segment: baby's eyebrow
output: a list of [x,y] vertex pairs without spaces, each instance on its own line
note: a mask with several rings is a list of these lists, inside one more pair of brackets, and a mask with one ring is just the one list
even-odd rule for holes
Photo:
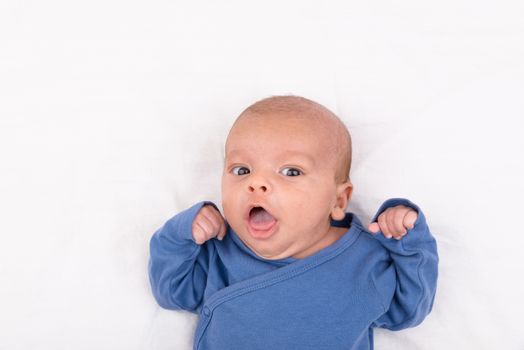
[[242,150],[235,150],[237,149],[226,152],[225,157],[225,158],[239,156],[246,152]]
[[299,151],[291,151],[289,150],[282,153],[281,158],[285,159],[290,158],[301,158],[312,164],[315,164],[315,161],[314,157],[313,157],[307,153],[306,153]]
[[235,159],[242,158],[246,156],[246,152],[242,150],[233,150],[227,152],[224,157],[224,162],[228,162],[231,159]]

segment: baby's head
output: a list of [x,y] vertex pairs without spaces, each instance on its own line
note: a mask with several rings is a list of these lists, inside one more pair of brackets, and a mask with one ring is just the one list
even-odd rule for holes
[[260,256],[269,259],[278,259],[290,257],[301,258],[308,256],[337,240],[342,231],[330,226],[330,219],[340,220],[344,218],[347,204],[351,196],[352,186],[348,179],[351,160],[351,140],[346,127],[330,110],[315,102],[298,96],[276,96],[256,102],[241,113],[231,129],[226,141],[224,170],[222,180],[222,202],[226,220],[244,243]]

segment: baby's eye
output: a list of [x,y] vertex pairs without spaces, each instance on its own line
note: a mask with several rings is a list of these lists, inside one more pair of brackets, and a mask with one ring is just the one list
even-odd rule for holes
[[287,168],[283,168],[280,172],[284,175],[287,176],[292,176],[290,177],[302,175],[302,172],[298,169],[290,167],[285,167]]
[[242,166],[238,166],[233,168],[232,168],[231,172],[235,175],[245,175],[250,173],[250,170],[247,168]]

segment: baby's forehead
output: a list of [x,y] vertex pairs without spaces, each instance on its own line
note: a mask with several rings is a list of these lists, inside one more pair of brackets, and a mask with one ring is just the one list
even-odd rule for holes
[[320,113],[312,109],[306,112],[302,111],[298,112],[292,111],[276,111],[260,113],[259,111],[255,113],[248,111],[239,116],[233,125],[226,141],[226,145],[232,135],[236,136],[250,133],[255,130],[273,130],[280,133],[287,133],[291,136],[295,133],[300,131],[309,135],[313,138],[319,138],[328,139],[328,143],[339,142],[343,142],[344,136],[347,130],[343,123],[336,116],[325,113]]
[[280,158],[297,157],[313,159],[320,158],[327,160],[340,151],[344,147],[340,143],[340,133],[336,129],[341,127],[335,121],[326,116],[308,115],[301,113],[277,112],[279,113],[255,113],[245,114],[234,124],[226,141],[226,156],[231,157],[236,154],[244,154],[257,153],[261,148]]

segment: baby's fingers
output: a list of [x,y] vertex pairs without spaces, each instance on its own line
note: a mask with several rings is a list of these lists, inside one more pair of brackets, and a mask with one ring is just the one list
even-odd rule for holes
[[379,232],[380,230],[380,225],[379,227],[378,223],[374,222],[368,225],[368,230],[373,233],[375,234]]
[[409,210],[407,207],[401,206],[397,206],[388,210],[387,217],[388,225],[392,234],[394,238],[399,239],[407,233],[407,230],[403,223],[405,216]]
[[192,226],[193,236],[194,239],[197,244],[202,244],[208,240],[213,236],[213,225],[209,219],[204,215],[199,214],[195,219]]
[[204,229],[199,225],[195,222],[194,221],[192,228],[192,232],[193,240],[198,244],[203,244],[206,240],[206,234]]
[[217,226],[217,233],[216,238],[221,241],[224,237],[226,233],[226,227],[224,218],[222,216],[218,210],[212,209],[213,220]]
[[378,216],[377,222],[380,228],[380,230],[386,238],[392,238],[393,236],[389,226],[388,225],[387,215],[389,210],[388,208],[385,212]]
[[413,228],[418,216],[417,212],[411,208],[401,205],[395,207],[389,208],[379,215],[376,223],[371,223],[368,227],[369,231],[376,233],[381,231],[386,238],[394,238],[398,240],[405,236],[408,230]]
[[414,210],[410,210],[405,216],[403,220],[403,223],[404,227],[408,229],[412,229],[415,225],[415,223],[418,217],[418,213]]
[[220,240],[224,237],[226,232],[226,228],[225,221],[217,209],[210,205],[205,205],[207,206],[202,207],[197,215],[194,220],[192,228],[193,232],[193,238],[197,244],[202,244],[208,240],[214,237]]

